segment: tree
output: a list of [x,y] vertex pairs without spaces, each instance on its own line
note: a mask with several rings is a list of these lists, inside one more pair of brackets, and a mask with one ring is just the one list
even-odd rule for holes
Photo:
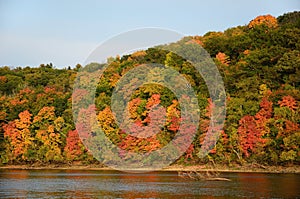
[[282,162],[294,162],[295,160],[299,160],[300,146],[300,128],[299,121],[300,117],[299,110],[299,106],[296,100],[291,95],[287,95],[282,97],[283,98],[277,102],[280,107],[275,108],[274,112],[274,116],[273,127],[276,134],[276,146],[280,149],[277,154],[273,154],[276,158],[277,162],[279,160]]
[[230,60],[229,57],[224,53],[220,52],[216,55],[216,59],[222,64],[226,66],[228,66],[230,64]]
[[62,160],[63,159],[62,152],[62,141],[60,131],[59,133],[55,127],[55,119],[56,121],[55,108],[53,107],[43,107],[35,117],[34,116],[33,124],[36,135],[35,136],[37,143],[38,150],[37,151],[37,158],[42,161],[49,162],[58,162]]
[[19,161],[27,161],[32,160],[31,153],[32,148],[33,149],[34,145],[33,141],[34,139],[31,134],[30,130],[30,126],[32,122],[31,119],[32,114],[30,114],[30,112],[26,110],[26,111],[20,113],[19,115],[19,119],[13,120],[15,121],[10,122],[3,127],[4,131],[4,137],[8,139],[7,148],[7,157],[8,155],[10,161],[16,160]]
[[251,152],[255,152],[257,147],[257,144],[262,143],[265,141],[262,139],[262,135],[256,127],[256,125],[255,118],[252,116],[244,116],[240,121],[240,125],[238,129],[239,138],[239,142],[243,153],[246,157],[249,157],[251,153]]
[[64,152],[67,159],[68,160],[81,160],[83,159],[83,155],[86,151],[84,146],[80,139],[77,131],[75,130],[70,130],[67,135],[66,141],[66,145],[64,148]]
[[239,123],[238,133],[239,135],[239,141],[243,154],[247,157],[251,156],[251,152],[256,153],[260,153],[268,140],[264,137],[269,134],[269,130],[267,126],[268,121],[271,117],[272,115],[272,102],[269,101],[267,97],[263,97],[263,98],[260,104],[260,108],[262,108],[254,115],[256,116],[251,116],[247,115],[242,118],[241,119]]
[[292,85],[298,87],[300,86],[300,51],[297,50],[293,50],[293,51],[286,52],[278,61],[275,67],[276,71],[280,74],[280,80],[278,80],[283,82],[281,83],[287,83]]
[[257,26],[261,25],[265,25],[270,28],[276,28],[278,26],[277,19],[274,17],[270,15],[261,15],[263,16],[259,16],[252,20],[248,25],[249,28],[255,28]]

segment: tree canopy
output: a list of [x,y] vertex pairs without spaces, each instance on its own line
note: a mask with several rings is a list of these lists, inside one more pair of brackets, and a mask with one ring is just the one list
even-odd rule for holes
[[[133,92],[128,104],[129,120],[133,123],[130,134],[117,125],[111,109],[111,96],[119,80],[130,70],[144,63],[157,63],[165,65],[177,71],[184,76],[196,93],[201,114],[199,127],[193,142],[185,153],[176,162],[196,164],[206,162],[212,159],[216,162],[227,164],[234,162],[242,163],[247,162],[258,162],[271,165],[284,164],[300,164],[300,158],[300,12],[291,12],[276,18],[270,15],[258,16],[246,25],[230,28],[222,32],[209,32],[202,36],[191,36],[183,38],[175,44],[190,43],[202,46],[210,55],[219,69],[225,84],[227,99],[226,121],[220,137],[215,147],[211,149],[207,157],[200,159],[197,155],[203,143],[204,137],[208,133],[212,106],[211,100],[205,83],[192,64],[174,53],[154,47],[127,55],[110,59],[109,65],[97,84],[95,101],[98,123],[112,142],[122,149],[128,151],[146,153],[162,148],[175,137],[180,125],[181,109],[178,99],[170,89],[157,84],[149,84],[141,86]],[[11,68],[4,66],[0,68],[0,119],[1,145],[0,160],[2,164],[29,163],[39,162],[50,163],[80,161],[84,162],[95,161],[81,140],[73,122],[72,109],[72,99],[73,85],[77,72],[82,66],[78,65],[74,68],[57,69],[51,64],[42,64],[38,67],[23,67]],[[73,94],[73,100],[85,95],[86,91],[82,89]],[[155,132],[159,133],[146,137],[134,137],[135,133],[142,132],[146,135]],[[163,121],[161,112],[166,115],[166,120],[159,125],[159,121]],[[158,121],[157,125],[152,125],[151,118]],[[88,69],[93,70],[92,63]],[[84,109],[82,113],[90,110]]]

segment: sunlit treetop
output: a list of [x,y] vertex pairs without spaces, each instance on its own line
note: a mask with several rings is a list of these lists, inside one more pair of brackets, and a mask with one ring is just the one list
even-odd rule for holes
[[248,24],[248,28],[251,28],[249,29],[256,27],[256,26],[265,25],[270,28],[276,28],[278,26],[277,19],[274,17],[268,14],[269,15],[263,15],[259,16],[249,22],[251,23]]

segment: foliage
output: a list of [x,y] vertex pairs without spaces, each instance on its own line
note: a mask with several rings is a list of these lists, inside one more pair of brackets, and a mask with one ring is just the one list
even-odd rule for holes
[[265,25],[270,28],[274,28],[278,26],[277,19],[274,17],[270,15],[262,15],[264,16],[259,16],[252,20],[248,25],[249,28],[253,28],[260,25]]
[[[98,82],[95,95],[95,106],[87,106],[76,114],[81,116],[75,129],[72,116],[71,93],[75,104],[88,94],[87,89],[89,85],[73,92],[72,88],[77,72],[83,67],[79,64],[74,68],[57,69],[51,64],[42,64],[38,67],[11,68],[4,66],[0,68],[0,149],[1,163],[30,163],[39,162],[50,163],[80,161],[89,161],[93,159],[82,143],[94,132],[88,132],[86,122],[88,113],[96,109],[98,122],[106,135],[111,141],[125,151],[143,153],[149,153],[165,146],[176,136],[182,122],[180,101],[170,89],[158,84],[145,84],[134,91],[130,97],[130,102],[126,105],[128,122],[118,126],[110,106],[112,93],[120,79],[132,69],[142,64],[153,63],[163,64],[174,69],[184,76],[197,94],[201,120],[193,142],[177,162],[186,164],[212,161],[230,164],[234,162],[242,163],[246,161],[272,165],[281,164],[300,164],[300,158],[300,55],[300,12],[295,11],[276,18],[270,15],[258,16],[247,25],[230,28],[222,32],[209,32],[202,36],[190,36],[168,46],[178,46],[182,44],[201,45],[211,55],[223,78],[227,94],[227,105],[225,125],[214,148],[209,148],[209,154],[206,159],[199,159],[196,155],[203,146],[203,140],[210,131],[209,127],[213,105],[204,81],[192,64],[174,53],[154,47],[119,57],[108,59],[108,67]],[[95,70],[98,65],[93,63],[86,66],[89,72]],[[192,125],[186,128],[188,132],[192,132],[197,128]],[[88,72],[79,77],[88,81]],[[186,142],[184,135],[179,142]],[[184,53],[192,54],[192,50]],[[79,136],[78,131],[84,132]],[[123,91],[129,88],[124,86]],[[123,105],[121,99],[119,106]]]

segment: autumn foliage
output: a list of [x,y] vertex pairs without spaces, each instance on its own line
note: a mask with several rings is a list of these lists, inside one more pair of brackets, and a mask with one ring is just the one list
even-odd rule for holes
[[230,63],[229,57],[224,53],[220,52],[216,55],[216,58],[218,61],[226,66],[228,66]]
[[[203,46],[214,62],[222,75],[227,96],[224,128],[218,130],[219,126],[211,126],[212,113],[219,100],[212,100],[212,94],[217,91],[219,84],[208,92],[206,81],[212,79],[204,79],[191,62],[174,53],[154,47],[126,55],[108,58],[108,66],[96,83],[95,93],[91,93],[90,81],[93,76],[86,72],[78,77],[85,84],[74,90],[74,81],[82,66],[78,64],[75,68],[56,69],[52,64],[42,64],[38,67],[11,68],[4,66],[0,68],[0,164],[70,163],[74,161],[87,163],[95,162],[85,145],[94,137],[98,135],[95,127],[101,127],[106,137],[120,149],[119,156],[125,158],[127,152],[134,153],[148,154],[163,148],[176,138],[176,149],[184,151],[175,163],[190,164],[201,164],[211,162],[217,162],[225,164],[252,162],[273,165],[300,164],[300,88],[300,59],[299,12],[285,14],[277,18],[270,15],[258,16],[247,25],[230,28],[222,32],[209,32],[202,36],[187,36],[176,42],[165,46],[179,47],[183,45]],[[157,63],[173,69],[182,75],[189,83],[182,88],[180,84],[175,84],[170,88],[157,84],[148,83],[130,91],[139,80],[145,80],[145,74],[136,74],[120,88],[128,102],[122,98],[117,101],[116,106],[124,108],[124,113],[114,113],[111,106],[112,96],[122,78],[141,64]],[[182,100],[189,102],[188,96],[176,96],[173,90],[192,88],[197,98],[199,107],[193,111],[199,112],[200,120],[199,124],[184,123]],[[97,67],[97,62],[84,66],[91,72]],[[217,128],[218,132],[217,143],[209,137]],[[205,149],[209,153],[201,159],[196,155]],[[84,101],[85,97],[92,95],[94,101]],[[195,50],[185,50],[186,54],[193,55]],[[82,107],[75,111],[71,108],[78,104]],[[153,77],[160,74],[154,71]],[[185,133],[179,137],[180,130]],[[166,76],[162,81],[168,81]],[[123,117],[116,121],[119,116]]]
[[15,159],[19,158],[22,160],[28,160],[28,152],[33,144],[34,139],[31,135],[30,129],[29,129],[32,122],[31,114],[27,110],[25,111],[20,113],[19,115],[19,119],[13,120],[15,121],[10,122],[3,127],[4,131],[4,137],[8,138],[10,140],[8,148],[12,151],[12,156],[11,158]]
[[85,149],[84,146],[81,141],[79,137],[79,135],[77,131],[75,130],[70,130],[67,135],[66,141],[66,145],[64,149],[65,154],[67,159],[70,160],[80,159],[80,156],[83,155]]
[[255,28],[253,27],[261,25],[263,24],[270,28],[274,28],[278,26],[277,19],[274,17],[270,15],[261,15],[263,16],[259,16],[252,20],[248,25],[249,28]]

